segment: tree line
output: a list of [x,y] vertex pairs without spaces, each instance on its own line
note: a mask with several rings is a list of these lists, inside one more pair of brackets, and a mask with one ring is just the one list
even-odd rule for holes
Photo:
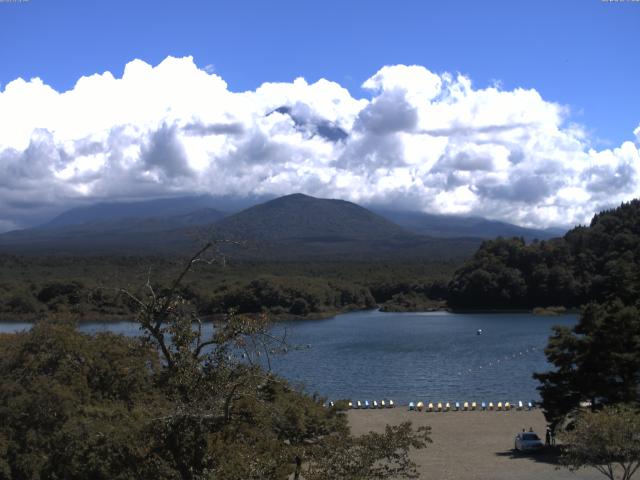
[[578,307],[589,302],[606,302],[617,298],[628,305],[636,301],[640,292],[640,200],[634,200],[614,209],[602,212],[594,216],[589,226],[578,226],[561,238],[527,244],[523,239],[515,238],[486,241],[466,264],[457,271],[448,287],[448,301],[450,306],[457,309],[510,308],[528,308],[551,306]]
[[[411,263],[383,261],[358,262],[330,261],[302,262],[248,261],[229,258],[224,266],[197,266],[181,287],[181,295],[196,305],[203,316],[222,316],[232,309],[241,314],[268,313],[272,319],[323,317],[354,310],[369,309],[381,304],[385,310],[416,310],[442,303],[446,295],[447,282],[458,264],[428,259]],[[132,319],[137,307],[119,291],[122,284],[140,294],[148,278],[158,286],[167,282],[180,266],[180,258],[154,257],[25,257],[0,255],[0,321],[33,320],[48,314],[71,313],[82,321]]]

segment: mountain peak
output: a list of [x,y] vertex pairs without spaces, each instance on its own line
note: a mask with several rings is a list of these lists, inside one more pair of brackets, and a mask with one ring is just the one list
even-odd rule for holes
[[277,198],[250,208],[224,219],[217,224],[219,231],[228,234],[247,234],[251,237],[271,240],[292,238],[299,239],[331,239],[338,241],[367,238],[382,238],[406,233],[402,228],[364,208],[350,202],[340,200],[316,198],[302,193],[296,193]]

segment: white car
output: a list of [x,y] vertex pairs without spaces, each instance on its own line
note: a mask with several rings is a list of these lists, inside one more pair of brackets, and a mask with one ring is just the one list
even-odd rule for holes
[[518,451],[536,451],[540,450],[544,448],[544,444],[535,432],[523,432],[516,435],[514,449]]

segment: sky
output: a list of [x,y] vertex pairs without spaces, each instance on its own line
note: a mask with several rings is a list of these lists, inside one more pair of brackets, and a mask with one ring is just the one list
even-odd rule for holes
[[477,215],[533,227],[564,226],[587,222],[594,212],[640,196],[640,53],[640,1],[565,0],[560,1],[322,1],[112,1],[0,0],[0,231],[31,226],[73,206],[108,200],[131,200],[206,193],[216,195],[277,195],[295,192],[433,213]]

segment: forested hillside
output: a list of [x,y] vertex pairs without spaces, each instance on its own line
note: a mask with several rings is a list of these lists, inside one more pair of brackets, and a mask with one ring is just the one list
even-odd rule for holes
[[[230,257],[225,264],[198,264],[182,288],[182,294],[196,305],[200,313],[206,316],[224,314],[231,308],[240,313],[269,313],[272,319],[299,317],[322,317],[357,309],[373,308],[377,303],[387,310],[419,310],[442,304],[448,281],[461,261],[434,259],[395,260],[373,259],[366,261],[327,260],[314,262],[248,261]],[[132,292],[144,292],[148,281],[157,288],[168,281],[182,266],[181,258],[128,256],[76,257],[43,257],[0,255],[0,321],[32,320],[47,314],[69,312],[77,315],[81,320],[103,320],[131,318],[135,306],[120,290],[125,288]]]
[[521,239],[498,239],[484,242],[472,258],[455,275],[449,286],[449,305],[456,309],[497,308],[528,308],[556,305],[576,307],[590,301],[600,302],[618,298],[628,305],[637,302],[640,286],[640,200],[634,200],[614,209],[602,212],[594,216],[589,226],[580,226],[569,231],[564,237],[527,244]]

